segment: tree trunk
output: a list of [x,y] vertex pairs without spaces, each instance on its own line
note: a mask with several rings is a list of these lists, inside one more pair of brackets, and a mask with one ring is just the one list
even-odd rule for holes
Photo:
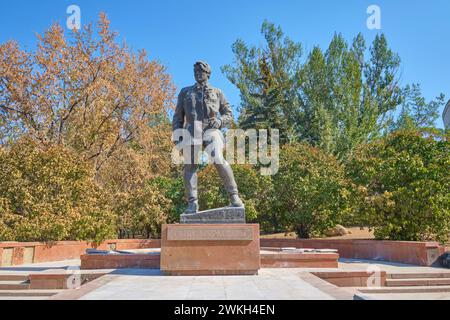
[[308,239],[310,238],[309,229],[308,227],[302,224],[298,225],[297,225],[296,229],[296,233],[299,238],[302,239]]

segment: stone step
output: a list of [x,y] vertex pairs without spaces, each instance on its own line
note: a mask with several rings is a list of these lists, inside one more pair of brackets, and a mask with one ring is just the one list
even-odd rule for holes
[[450,286],[450,278],[424,278],[416,279],[413,278],[409,279],[386,279],[386,286],[389,287],[401,287],[422,286]]
[[387,275],[388,280],[389,279],[410,279],[441,278],[450,278],[450,272],[430,272],[426,273],[392,273]]
[[0,290],[25,290],[29,289],[30,285],[31,284],[27,281],[0,281]]
[[4,297],[14,297],[18,299],[21,297],[50,297],[63,291],[64,290],[0,290],[0,300]]
[[445,293],[450,292],[450,286],[411,286],[407,287],[384,287],[366,288],[368,287],[362,288],[356,288],[359,292],[364,293],[370,294],[371,293],[375,294],[382,293],[380,294],[387,293],[441,293]]
[[28,281],[29,279],[29,275],[21,274],[0,274],[0,281]]
[[10,300],[11,301],[16,301],[33,300],[40,300],[40,301],[49,299],[51,297],[45,296],[23,296],[17,295],[19,296],[0,296],[0,301]]

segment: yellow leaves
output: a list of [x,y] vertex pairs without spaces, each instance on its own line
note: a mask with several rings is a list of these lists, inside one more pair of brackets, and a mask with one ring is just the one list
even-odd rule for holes
[[[104,14],[100,14],[97,33],[100,37],[95,37],[93,28],[89,27],[75,34],[75,41],[68,41],[60,25],[54,25],[42,36],[38,36],[38,48],[35,52],[27,53],[19,49],[17,44],[12,42],[0,46],[0,92],[7,101],[0,101],[9,123],[23,130],[34,139],[44,144],[59,144],[74,150],[80,154],[83,159],[88,160],[97,171],[127,144],[132,140],[140,142],[139,133],[153,121],[156,114],[163,120],[168,109],[173,107],[174,87],[165,67],[154,61],[149,61],[144,51],[136,54],[125,45],[120,47],[115,41],[116,33],[110,30],[110,23]],[[2,81],[8,84],[2,86]]]
[[97,234],[77,229],[76,225],[94,215],[99,218],[91,221],[97,229],[110,228],[112,216],[111,212],[105,201],[103,192],[92,180],[93,175],[83,163],[72,153],[59,146],[54,146],[47,148],[41,148],[34,142],[26,139],[17,143],[5,152],[0,153],[0,224],[7,225],[2,234],[0,230],[0,240],[34,241],[32,240],[69,240],[78,239],[81,231],[86,239],[96,239]]
[[119,218],[119,222],[118,226],[122,232],[130,232],[134,234],[138,234],[155,237],[159,235],[161,224],[166,223],[171,204],[171,201],[165,197],[162,190],[155,185],[147,185],[136,190],[132,193],[119,193],[114,196],[114,210]]
[[117,33],[110,30],[110,22],[108,18],[107,17],[106,13],[102,12],[101,12],[99,16],[98,26],[99,30],[99,34],[102,38],[102,42],[107,43],[113,43],[116,37],[117,37]]
[[11,139],[13,146],[0,150],[0,239],[40,239],[47,240],[100,238],[113,235],[118,222],[111,209],[116,203],[113,198],[117,193],[127,194],[125,202],[132,206],[131,211],[139,223],[153,233],[157,225],[167,218],[168,208],[165,199],[146,190],[146,194],[139,193],[148,180],[159,175],[167,175],[172,168],[170,161],[171,141],[167,111],[173,107],[175,88],[165,66],[156,61],[150,61],[145,51],[133,52],[128,46],[116,43],[117,33],[110,30],[110,23],[105,14],[101,14],[96,29],[89,25],[67,38],[62,27],[56,24],[37,37],[37,50],[30,52],[22,51],[14,41],[0,45],[0,98],[1,126],[4,122],[11,127],[0,139]]

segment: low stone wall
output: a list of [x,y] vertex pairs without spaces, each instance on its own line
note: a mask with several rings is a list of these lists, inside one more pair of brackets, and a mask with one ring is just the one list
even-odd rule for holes
[[86,249],[93,248],[104,250],[121,250],[132,249],[159,248],[161,244],[160,240],[131,239],[129,240],[108,240],[98,245],[89,242],[69,241],[63,241],[50,243],[30,242],[26,243],[20,242],[0,242],[0,266],[10,266],[31,263],[36,263],[58,261],[70,259],[79,259],[81,255],[85,253]]
[[386,286],[386,282],[387,274],[385,271],[382,271],[377,274],[373,272],[369,273],[368,272],[354,271],[350,271],[346,272],[313,272],[312,274],[336,286],[341,287],[367,287],[371,286],[382,287]]
[[133,269],[137,268],[142,269],[160,269],[160,254],[158,253],[156,254],[145,254],[105,255],[87,254],[81,255],[81,270],[118,269]]
[[260,255],[261,263],[261,268],[338,268],[338,264],[339,254],[335,253],[320,253],[286,252],[274,252],[262,251]]
[[288,247],[321,249],[333,249],[337,250],[341,258],[376,260],[391,262],[395,262],[423,266],[430,266],[439,264],[439,258],[444,252],[444,247],[440,246],[438,242],[419,242],[397,241],[358,240],[349,239],[343,240],[314,239],[310,240],[298,239],[261,239],[261,247],[275,247],[279,248]]

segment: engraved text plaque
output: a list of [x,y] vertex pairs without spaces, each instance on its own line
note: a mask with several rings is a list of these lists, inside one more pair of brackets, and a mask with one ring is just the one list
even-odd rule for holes
[[193,226],[169,226],[167,232],[167,240],[172,241],[221,241],[225,240],[232,241],[253,241],[253,228],[249,226],[234,227],[232,228],[224,226],[204,226],[199,227]]

